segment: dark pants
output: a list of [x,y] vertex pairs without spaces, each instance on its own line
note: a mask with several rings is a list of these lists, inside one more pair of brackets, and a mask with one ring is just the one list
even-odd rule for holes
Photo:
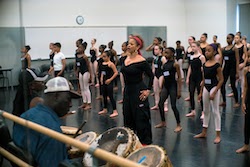
[[101,86],[101,75],[100,76],[99,74],[101,74],[101,71],[100,70],[98,75],[99,84],[100,96],[104,95],[103,94],[103,90]]
[[230,82],[232,90],[233,90],[235,102],[238,103],[238,92],[236,88],[235,81],[236,83],[236,67],[226,66],[226,64],[223,70],[223,74],[224,80],[223,84],[221,88],[222,98],[223,98],[223,102],[226,102],[226,91],[225,87],[228,79],[230,76]]
[[165,120],[164,103],[170,94],[170,98],[171,106],[175,116],[177,124],[181,123],[180,122],[179,111],[178,111],[176,106],[177,94],[177,85],[175,85],[177,84],[173,85],[167,88],[164,86],[161,92],[159,104],[158,103],[161,119],[162,121],[166,121]]
[[[189,88],[190,98],[191,110],[195,110],[195,102],[194,98],[195,94],[195,89],[197,89],[197,94],[199,95],[201,90],[201,86],[200,85],[202,80],[200,79],[191,79],[190,77],[189,82]],[[202,98],[200,102],[202,110],[203,112],[203,103]]]
[[140,93],[141,90],[145,90],[146,88],[145,84],[142,81],[141,83],[130,85],[125,85],[124,93],[123,108],[124,122],[124,126],[129,128],[133,130],[138,135],[139,139],[142,144],[151,144],[152,142],[151,120],[151,118],[149,104],[148,100],[147,98],[144,102],[139,99]]
[[[57,76],[60,71],[54,71],[55,78],[56,76],[57,78]],[[63,73],[59,76],[64,77],[64,70]]]
[[115,109],[116,111],[116,103],[113,97],[113,83],[112,81],[109,85],[103,84],[105,85],[101,85],[103,94],[104,104],[104,108],[107,108],[107,97],[109,97],[114,111]]

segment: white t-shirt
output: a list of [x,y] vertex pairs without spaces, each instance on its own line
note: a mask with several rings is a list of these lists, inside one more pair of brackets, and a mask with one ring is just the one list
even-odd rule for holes
[[53,59],[54,65],[54,71],[61,71],[63,65],[62,64],[62,60],[66,58],[65,57],[63,53],[61,52],[55,54]]

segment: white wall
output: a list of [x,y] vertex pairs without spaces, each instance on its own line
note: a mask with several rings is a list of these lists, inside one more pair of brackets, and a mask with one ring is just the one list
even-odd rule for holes
[[[148,26],[167,26],[168,45],[174,46],[176,40],[182,40],[184,45],[186,45],[188,36],[193,35],[198,39],[202,33],[206,31],[209,35],[209,42],[211,42],[212,35],[217,34],[220,40],[226,36],[228,27],[233,27],[227,24],[229,20],[227,16],[230,12],[227,12],[229,1],[233,9],[232,1],[237,1],[235,0],[171,0],[156,0],[152,1],[146,0],[128,0],[124,1],[120,0],[108,0],[104,1],[100,0],[93,0],[89,1],[75,0],[70,1],[66,0],[45,0],[41,1],[27,0],[22,0],[21,3],[22,8],[23,24],[24,27],[42,27],[65,26],[78,26],[75,21],[76,16],[80,15],[84,16],[85,20],[84,26]],[[0,23],[0,26],[14,26],[18,25],[18,17],[19,13],[17,0],[2,0],[1,7],[1,15],[0,16],[4,21]]]
[[[218,37],[223,46],[226,42],[226,34],[230,32],[235,32],[235,11],[238,0],[154,0],[155,1],[147,0],[95,0],[43,0],[0,0],[0,27],[17,27],[21,26],[28,27],[80,27],[75,23],[76,16],[81,15],[85,17],[85,23],[81,26],[163,26],[167,26],[167,40],[168,46],[175,46],[175,40],[181,40],[183,45],[187,47],[187,37],[193,34],[198,40],[203,32],[209,33],[208,42],[212,42],[212,37],[215,33]],[[21,2],[21,12],[19,12],[19,2]],[[247,0],[239,0],[242,2]],[[23,20],[20,22],[20,17]]]
[[202,33],[206,32],[208,35],[208,43],[212,43],[212,39],[213,35],[217,35],[218,37],[218,41],[224,45],[226,37],[227,31],[227,22],[226,17],[227,19],[226,6],[226,0],[187,0],[186,3],[186,27],[187,35],[186,39],[190,36],[194,36],[198,40],[200,37]]
[[0,27],[19,27],[20,25],[20,18],[19,1],[17,0],[0,0]]
[[108,0],[104,1],[98,0],[85,1],[79,0],[72,1],[64,0],[55,0],[52,2],[48,0],[39,1],[25,0],[23,3],[23,10],[24,26],[37,26],[41,27],[45,26],[78,26],[75,21],[76,16],[80,15],[84,16],[85,20],[84,26],[154,26],[167,26],[168,30],[168,42],[173,43],[177,39],[182,39],[185,35],[185,26],[183,26],[183,20],[185,20],[185,15],[184,0],[157,0],[153,1],[137,0],[128,0],[124,1],[120,0]]
[[236,31],[236,20],[237,4],[237,0],[227,0],[227,33],[235,33]]

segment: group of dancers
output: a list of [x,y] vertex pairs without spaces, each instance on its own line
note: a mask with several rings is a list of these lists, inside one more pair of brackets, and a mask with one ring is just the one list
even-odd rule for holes
[[[176,48],[166,46],[160,37],[155,37],[152,44],[147,47],[145,51],[152,51],[154,59],[150,66],[139,50],[143,48],[143,41],[140,36],[130,35],[129,40],[123,43],[121,47],[123,52],[119,56],[113,48],[114,41],[109,42],[107,50],[107,45],[101,45],[97,49],[96,44],[97,39],[92,39],[89,53],[91,56],[90,60],[85,53],[88,44],[81,39],[76,42],[77,49],[76,52],[76,66],[75,70],[79,81],[79,87],[82,95],[83,103],[80,107],[86,110],[91,109],[91,98],[90,85],[95,86],[99,91],[96,99],[104,101],[104,106],[98,114],[102,115],[108,113],[107,104],[109,99],[113,109],[112,114],[108,115],[112,118],[118,116],[118,112],[116,106],[116,102],[113,96],[113,90],[117,90],[117,78],[118,74],[117,65],[121,67],[119,73],[123,98],[117,102],[123,104],[124,125],[134,130],[143,144],[152,144],[151,119],[150,110],[158,110],[162,121],[154,127],[161,128],[166,127],[165,114],[168,110],[168,104],[167,100],[169,95],[172,109],[174,113],[177,125],[173,132],[180,132],[182,129],[180,122],[180,115],[176,103],[181,96],[182,83],[187,83],[190,96],[185,99],[190,101],[190,112],[186,114],[186,117],[193,117],[196,115],[195,104],[196,104],[195,95],[197,89],[197,98],[202,110],[201,118],[203,121],[203,129],[201,133],[193,137],[198,138],[205,138],[207,135],[207,130],[212,112],[214,118],[216,135],[214,141],[215,145],[221,142],[220,132],[221,130],[221,115],[219,110],[219,106],[226,106],[226,85],[229,77],[235,103],[234,104],[235,108],[240,106],[237,85],[241,88],[240,95],[242,103],[242,110],[245,115],[245,145],[236,152],[249,151],[249,135],[250,137],[249,108],[250,103],[248,98],[249,90],[249,75],[250,53],[246,38],[242,38],[239,32],[236,34],[228,34],[226,39],[228,46],[222,47],[217,41],[217,36],[213,35],[213,43],[207,43],[208,34],[203,33],[198,41],[192,35],[188,39],[189,46],[186,50],[181,44],[181,40],[176,42]],[[153,87],[155,103],[150,109],[148,97]],[[182,67],[187,60],[188,66],[186,77]],[[146,74],[148,77],[148,84],[143,83]],[[222,103],[220,103],[220,94],[222,94]]]
[[[152,44],[147,47],[145,51],[152,51],[154,59],[150,68],[141,54],[142,40],[139,36],[130,36],[129,41],[122,44],[123,53],[117,56],[115,51],[111,48],[105,52],[105,46],[101,45],[99,48],[100,53],[92,63],[92,71],[97,73],[91,76],[96,77],[97,83],[101,86],[100,94],[104,100],[104,108],[98,114],[107,114],[107,99],[109,98],[113,108],[113,112],[109,117],[114,117],[118,115],[116,108],[116,103],[113,97],[113,85],[118,73],[116,67],[118,61],[114,61],[114,57],[119,57],[119,63],[121,67],[120,73],[121,87],[123,99],[118,102],[123,104],[124,125],[130,127],[138,133],[139,138],[143,141],[146,141],[141,143],[147,144],[152,140],[150,110],[159,110],[161,119],[161,123],[155,125],[155,128],[161,128],[166,126],[165,116],[165,112],[168,111],[167,102],[168,96],[170,96],[171,107],[174,113],[177,125],[174,131],[179,132],[182,130],[179,112],[176,106],[176,102],[181,96],[181,89],[185,79],[189,89],[189,97],[185,99],[190,101],[191,111],[185,115],[192,118],[196,115],[195,104],[195,92],[197,89],[197,97],[202,109],[201,119],[203,120],[203,129],[201,133],[193,137],[198,138],[205,138],[207,135],[207,130],[212,112],[214,118],[216,135],[214,141],[215,145],[221,142],[220,132],[221,130],[221,115],[219,110],[219,106],[226,106],[226,84],[229,77],[235,103],[235,108],[240,106],[237,88],[238,83],[240,83],[240,97],[243,98],[242,103],[244,114],[247,110],[249,105],[247,94],[248,88],[247,76],[248,72],[243,71],[249,68],[250,59],[249,58],[249,46],[239,33],[227,35],[227,46],[223,47],[217,42],[217,35],[213,37],[213,43],[207,44],[207,34],[203,33],[198,41],[191,35],[188,40],[190,46],[185,50],[180,41],[176,41],[176,48],[163,46],[161,37],[155,37]],[[248,115],[246,114],[245,133],[245,145],[236,152],[241,152],[248,151],[249,135],[249,126]],[[151,87],[153,88],[153,93],[155,100],[155,104],[150,109],[147,97],[149,96]],[[188,67],[186,79],[182,67],[185,61],[188,61]],[[149,77],[147,86],[142,82],[146,73]],[[133,42],[138,45],[139,48],[133,49]],[[97,69],[93,68],[96,60],[97,62]],[[222,103],[220,103],[220,94],[222,94]],[[92,44],[92,50],[95,50]],[[92,85],[94,80],[92,77]],[[95,55],[99,54],[95,52]]]
[[[197,90],[197,97],[202,109],[201,119],[203,120],[203,128],[201,133],[194,136],[196,138],[205,138],[207,135],[207,130],[211,114],[212,112],[215,124],[216,137],[213,142],[217,144],[221,142],[220,132],[221,130],[221,115],[219,110],[219,106],[226,106],[226,86],[229,76],[230,78],[230,83],[235,101],[234,108],[240,107],[237,86],[239,83],[242,105],[242,110],[245,115],[245,125],[244,129],[245,141],[245,145],[236,151],[238,153],[249,151],[250,126],[249,125],[249,98],[247,95],[250,93],[248,88],[250,83],[249,77],[250,69],[250,56],[249,45],[246,41],[246,37],[242,39],[240,32],[234,34],[227,34],[227,46],[223,47],[217,42],[217,35],[213,37],[213,43],[209,44],[207,42],[207,33],[202,34],[199,41],[196,41],[194,36],[190,36],[188,40],[189,44],[188,48],[185,50],[180,41],[176,41],[176,49],[168,47],[164,50],[161,44],[161,38],[157,37],[154,39],[153,44],[148,47],[147,51],[153,50],[154,58],[152,69],[155,75],[154,82],[154,89],[155,105],[150,109],[155,110],[160,109],[161,123],[155,126],[157,128],[165,127],[166,125],[164,111],[168,111],[166,100],[170,93],[171,106],[176,119],[177,125],[175,132],[181,131],[180,119],[178,110],[176,107],[176,100],[180,97],[181,85],[184,81],[184,73],[182,67],[184,61],[188,60],[188,67],[186,79],[186,84],[188,85],[189,95],[185,100],[190,101],[191,110],[185,117],[193,117],[196,115],[195,106],[195,90]],[[220,104],[220,92],[222,95],[223,102]],[[159,48],[163,50],[159,52]]]

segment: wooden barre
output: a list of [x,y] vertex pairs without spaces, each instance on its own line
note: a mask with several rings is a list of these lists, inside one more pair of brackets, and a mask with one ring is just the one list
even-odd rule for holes
[[[29,128],[46,135],[51,137],[57,140],[62,142],[76,147],[84,151],[85,152],[87,152],[91,149],[90,145],[74,139],[58,132],[54,131],[50,129],[40,125],[24,119],[16,116],[7,112],[0,110],[0,115],[17,123],[21,125]],[[137,163],[126,159],[122,157],[116,155],[107,151],[103,150],[99,148],[96,148],[93,154],[96,157],[105,161],[111,162],[112,163],[116,165],[127,167],[142,167],[144,166]]]
[[33,167],[22,160],[17,157],[6,150],[4,148],[0,147],[0,154],[1,154],[8,159],[13,162],[17,165],[21,167]]

